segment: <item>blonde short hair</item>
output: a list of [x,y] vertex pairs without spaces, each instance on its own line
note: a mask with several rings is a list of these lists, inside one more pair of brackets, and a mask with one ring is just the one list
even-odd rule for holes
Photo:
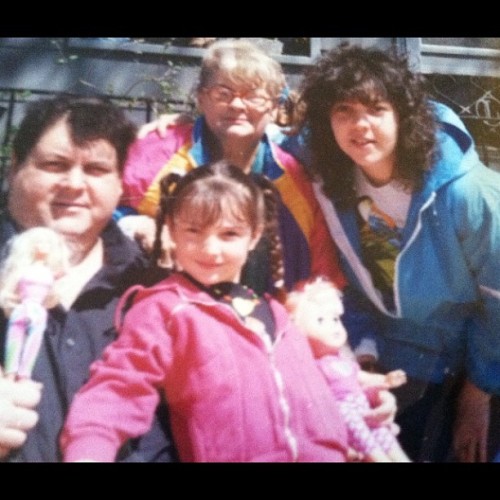
[[279,62],[272,58],[250,41],[238,39],[223,39],[215,42],[209,46],[203,58],[197,89],[198,92],[211,85],[218,74],[222,74],[237,85],[241,85],[266,88],[272,98],[277,100],[286,85],[285,76]]
[[[334,283],[325,277],[320,276],[315,278],[298,283],[293,290],[288,294],[285,306],[292,315],[298,314],[299,309],[307,308],[308,303],[315,303],[319,305],[329,302],[342,304],[343,293]],[[341,308],[343,311],[343,304]]]

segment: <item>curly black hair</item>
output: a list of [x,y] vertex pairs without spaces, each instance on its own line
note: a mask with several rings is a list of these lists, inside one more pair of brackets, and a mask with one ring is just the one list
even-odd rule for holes
[[396,168],[394,177],[407,189],[414,190],[421,188],[425,174],[431,167],[436,158],[436,137],[437,123],[426,89],[426,83],[422,76],[410,70],[407,59],[381,50],[348,45],[344,45],[328,52],[318,58],[305,74],[300,89],[300,99],[302,107],[301,125],[307,128],[312,157],[312,173],[323,182],[325,193],[340,204],[350,205],[355,201],[353,161],[338,147],[331,130],[330,113],[333,105],[340,101],[353,100],[369,106],[381,100],[389,101],[396,110],[399,122],[399,133],[396,152]]

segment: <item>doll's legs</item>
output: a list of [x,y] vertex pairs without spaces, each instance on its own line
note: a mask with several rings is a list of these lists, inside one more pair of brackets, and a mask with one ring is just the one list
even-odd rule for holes
[[390,458],[392,461],[399,462],[410,462],[409,458],[403,450],[395,436],[388,427],[384,426],[380,426],[382,427],[372,428],[372,434],[374,438],[379,444],[384,451]]
[[369,409],[369,405],[367,400],[362,393],[361,395],[350,395],[344,400],[340,402],[340,411],[346,425],[348,433],[348,438],[350,446],[367,457],[369,460],[379,462],[390,462],[392,460],[377,441],[372,431],[366,423],[363,416]]
[[6,336],[5,351],[4,370],[6,375],[13,374],[17,374],[20,368],[21,358],[25,340],[29,326],[29,320],[25,312],[25,307],[21,304],[13,310],[9,319]]
[[32,304],[29,314],[30,316],[30,321],[28,327],[28,331],[25,340],[21,356],[18,372],[18,376],[22,378],[30,378],[42,342],[47,320],[47,312],[45,308],[38,304]]

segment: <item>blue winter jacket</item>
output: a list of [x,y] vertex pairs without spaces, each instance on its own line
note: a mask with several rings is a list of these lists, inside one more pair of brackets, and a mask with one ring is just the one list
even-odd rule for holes
[[[389,312],[385,307],[367,269],[362,265],[359,231],[354,210],[341,211],[322,193],[320,184],[314,186],[332,235],[340,250],[343,269],[357,297],[356,308],[365,307],[370,313],[372,320],[363,335],[375,340],[380,364],[387,369],[403,368],[410,375],[426,381],[442,382],[446,377],[464,370],[469,380],[485,391],[500,394],[500,175],[480,162],[472,138],[459,118],[452,110],[441,104],[434,103],[440,127],[438,134],[440,157],[427,176],[423,189],[413,195],[406,225],[403,231],[403,247],[396,261],[394,289],[395,311]],[[362,339],[353,337],[354,344]]]

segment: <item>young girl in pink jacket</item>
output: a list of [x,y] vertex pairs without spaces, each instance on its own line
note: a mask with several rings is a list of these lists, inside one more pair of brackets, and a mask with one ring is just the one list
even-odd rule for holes
[[[113,461],[120,447],[127,439],[139,436],[148,430],[160,397],[168,402],[172,430],[180,460],[188,462],[311,461],[344,462],[347,454],[346,432],[337,404],[316,364],[306,338],[294,327],[283,305],[270,295],[258,296],[251,290],[239,284],[242,268],[263,233],[267,232],[273,258],[272,267],[277,288],[282,287],[283,265],[277,227],[277,196],[274,186],[263,177],[246,174],[224,161],[193,170],[184,176],[173,173],[162,179],[156,248],[161,249],[161,235],[165,222],[174,245],[173,259],[176,267],[169,277],[151,288],[136,289],[131,308],[124,315],[118,339],[107,348],[102,359],[91,366],[91,379],[74,398],[61,440],[65,461]],[[131,292],[122,299],[122,304],[130,302]]]

